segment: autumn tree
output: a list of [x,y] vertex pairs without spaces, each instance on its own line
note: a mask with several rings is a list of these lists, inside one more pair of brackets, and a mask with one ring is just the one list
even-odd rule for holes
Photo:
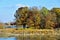
[[41,21],[40,11],[37,7],[33,7],[32,10],[34,14],[33,17],[34,15],[34,21],[33,19],[34,23],[34,28],[40,29],[40,25]]
[[28,15],[27,25],[31,28],[39,29],[40,27],[41,20],[40,16],[40,12],[38,8],[36,7],[32,7],[29,12]]
[[27,27],[26,26],[26,19],[27,19],[28,7],[21,7],[20,9],[19,7],[17,11],[16,9],[16,15],[15,13],[16,21],[16,25],[18,26],[23,25],[23,28]]
[[56,21],[56,14],[51,12],[50,11],[48,15],[47,15],[45,20],[46,22],[45,28],[49,29],[53,29],[55,27]]
[[46,29],[50,29],[54,28],[58,26],[60,26],[60,8],[54,8],[50,10],[46,9],[48,8],[43,7],[42,9],[38,9],[37,7],[27,8],[29,7],[20,7],[19,9],[18,7],[18,11],[17,9],[15,15],[16,21],[16,25],[17,27],[21,27],[22,24],[23,28],[27,28],[25,27],[30,28],[41,29],[39,28],[43,29],[45,28]]
[[55,13],[57,16],[56,15],[57,19],[56,22],[57,20],[57,27],[60,27],[60,8],[54,8],[50,10]]
[[28,12],[27,23],[27,27],[30,28],[34,28],[34,19],[33,12],[31,10]]

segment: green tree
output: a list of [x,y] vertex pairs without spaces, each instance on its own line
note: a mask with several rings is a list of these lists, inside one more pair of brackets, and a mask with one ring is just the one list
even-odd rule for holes
[[45,17],[49,12],[49,10],[47,8],[43,7],[40,11],[43,15]]
[[49,14],[49,10],[47,8],[43,7],[40,11],[41,19],[41,28],[45,28],[46,23],[46,19],[45,21],[47,15]]

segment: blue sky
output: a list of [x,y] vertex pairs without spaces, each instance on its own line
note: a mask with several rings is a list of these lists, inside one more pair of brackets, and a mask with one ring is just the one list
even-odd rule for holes
[[54,7],[60,7],[60,0],[0,0],[0,22],[9,22],[14,21],[15,18],[14,17],[15,12],[18,8],[24,6],[22,7],[27,6],[31,7],[34,6],[41,7],[45,7],[49,9],[53,8]]

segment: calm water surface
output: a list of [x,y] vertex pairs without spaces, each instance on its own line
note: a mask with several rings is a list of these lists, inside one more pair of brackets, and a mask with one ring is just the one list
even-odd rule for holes
[[0,38],[0,40],[16,40],[16,38],[14,37],[11,37],[7,38]]

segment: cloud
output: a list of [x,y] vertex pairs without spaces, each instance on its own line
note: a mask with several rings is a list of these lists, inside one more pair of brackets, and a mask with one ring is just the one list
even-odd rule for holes
[[17,7],[30,7],[28,5],[20,4],[16,4]]

